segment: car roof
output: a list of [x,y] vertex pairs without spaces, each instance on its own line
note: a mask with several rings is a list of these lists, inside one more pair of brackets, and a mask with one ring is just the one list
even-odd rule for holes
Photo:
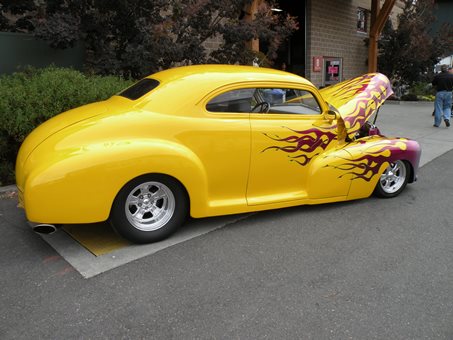
[[268,68],[247,66],[235,65],[227,65],[213,64],[209,65],[198,65],[178,67],[162,71],[146,77],[156,79],[163,83],[179,80],[189,80],[193,83],[203,83],[208,81],[212,84],[217,83],[218,86],[231,83],[249,81],[264,81],[291,82],[313,86],[313,84],[304,78],[294,74],[274,69]]

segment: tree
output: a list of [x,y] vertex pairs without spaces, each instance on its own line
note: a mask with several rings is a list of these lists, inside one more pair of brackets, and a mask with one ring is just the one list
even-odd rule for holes
[[[108,74],[122,74],[127,76],[138,77],[176,65],[204,63],[208,61],[220,63],[250,63],[252,52],[245,48],[245,41],[255,38],[261,39],[269,46],[267,58],[272,60],[278,47],[297,27],[297,23],[292,16],[280,17],[272,12],[270,7],[276,4],[272,0],[261,5],[255,19],[251,21],[245,20],[243,10],[250,0],[119,0],[115,1],[103,0],[49,0],[39,8],[39,12],[44,14],[35,21],[35,34],[55,48],[67,48],[72,46],[78,41],[83,41],[87,52],[86,59],[86,67],[95,73]],[[209,39],[221,35],[224,41],[219,50],[208,57],[202,44]]]
[[451,26],[445,24],[435,35],[431,30],[431,25],[434,20],[433,11],[435,4],[435,0],[404,0],[404,6],[403,11],[398,17],[398,28],[393,28],[391,21],[387,22],[379,41],[379,49],[378,68],[380,72],[384,73],[392,79],[411,85],[415,82],[429,80],[432,76],[434,65],[447,53],[453,51],[453,30]]
[[26,32],[34,29],[34,26],[32,20],[34,13],[38,8],[33,0],[23,0],[19,1],[15,0],[3,0],[0,4],[0,31]]

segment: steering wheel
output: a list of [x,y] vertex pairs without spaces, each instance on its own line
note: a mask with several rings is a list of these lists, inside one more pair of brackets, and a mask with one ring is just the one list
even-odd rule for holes
[[[255,113],[268,113],[270,108],[270,104],[267,102],[265,101],[257,103],[252,109],[252,112]],[[255,110],[259,108],[259,110]]]

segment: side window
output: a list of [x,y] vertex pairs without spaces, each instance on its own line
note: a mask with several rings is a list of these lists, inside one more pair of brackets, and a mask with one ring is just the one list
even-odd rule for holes
[[214,98],[207,103],[206,109],[211,112],[232,112],[247,113],[251,112],[253,96],[255,89],[238,89],[240,90],[235,90],[224,93]]
[[206,109],[211,112],[226,112],[249,113],[291,114],[297,114],[314,115],[322,113],[320,107],[316,99],[312,93],[306,90],[282,88],[245,88],[247,89],[232,90],[219,95],[208,102]]
[[267,88],[256,89],[254,96],[255,104],[256,105],[263,102],[269,105],[265,105],[268,113],[293,114],[298,114],[315,115],[321,113],[321,109],[314,95],[309,91],[297,89]]

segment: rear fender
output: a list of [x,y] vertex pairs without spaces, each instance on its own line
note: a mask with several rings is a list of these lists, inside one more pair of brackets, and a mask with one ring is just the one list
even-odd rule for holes
[[[138,176],[151,173],[161,173],[175,178],[184,186],[189,195],[191,208],[199,215],[206,210],[208,200],[207,187],[207,177],[202,162],[193,152],[180,144],[158,140],[135,140],[126,142],[122,141],[112,142],[107,145],[103,143],[98,145],[93,144],[81,151],[68,156],[67,152],[61,157],[54,158],[52,162],[46,162],[44,167],[34,168],[27,179],[24,192],[24,203],[28,219],[35,222],[58,223],[89,223],[103,221],[108,218],[113,201],[120,190],[126,183]],[[33,203],[27,200],[33,196]]]

